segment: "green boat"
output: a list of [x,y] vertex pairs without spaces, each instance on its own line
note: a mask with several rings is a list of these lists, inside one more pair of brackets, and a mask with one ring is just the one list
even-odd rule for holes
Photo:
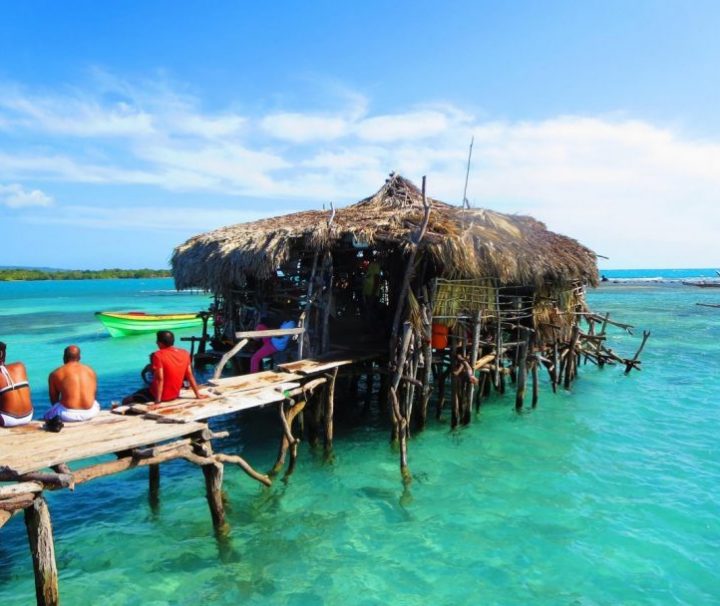
[[153,314],[133,311],[124,313],[103,311],[95,314],[109,332],[112,337],[119,337],[162,330],[171,330],[194,327],[202,327],[203,320],[201,315],[197,313]]

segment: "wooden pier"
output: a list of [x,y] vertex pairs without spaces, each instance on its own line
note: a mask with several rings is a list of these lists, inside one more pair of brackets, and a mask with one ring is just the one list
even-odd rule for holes
[[[313,418],[321,422],[318,431],[324,431],[326,449],[332,448],[335,379],[341,369],[353,371],[356,365],[364,372],[373,373],[373,364],[383,357],[377,350],[352,353],[336,351],[316,359],[307,359],[282,365],[276,370],[242,376],[216,379],[201,387],[211,396],[205,400],[198,400],[183,392],[179,399],[157,406],[133,405],[102,412],[90,421],[67,425],[58,433],[46,431],[40,421],[16,428],[0,428],[0,528],[16,513],[23,511],[34,568],[37,603],[41,605],[60,604],[51,515],[43,493],[47,490],[72,489],[78,484],[138,467],[149,467],[149,502],[157,502],[160,483],[160,464],[180,458],[202,468],[205,483],[206,495],[215,532],[224,534],[226,527],[222,490],[225,463],[237,465],[251,477],[269,487],[273,477],[283,469],[288,451],[290,455],[286,476],[292,473],[297,458],[299,438],[293,434],[293,422],[315,393]],[[274,404],[278,407],[281,428],[278,458],[268,474],[257,471],[238,454],[214,452],[212,440],[227,436],[227,432],[213,432],[207,424],[208,419]],[[109,460],[81,466],[81,460],[109,456]]]

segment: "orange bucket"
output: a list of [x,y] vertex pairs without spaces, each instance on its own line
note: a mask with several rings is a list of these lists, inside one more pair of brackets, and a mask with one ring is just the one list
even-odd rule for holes
[[438,349],[445,349],[448,345],[448,338],[449,330],[447,325],[440,324],[432,323],[432,336],[431,343],[433,348]]

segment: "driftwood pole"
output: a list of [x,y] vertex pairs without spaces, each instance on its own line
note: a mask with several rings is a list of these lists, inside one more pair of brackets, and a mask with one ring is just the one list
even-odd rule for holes
[[423,320],[423,333],[422,346],[423,362],[422,395],[419,418],[419,427],[424,429],[427,418],[427,410],[432,391],[430,383],[432,372],[432,303],[426,299],[426,303],[421,307],[421,311]]
[[571,338],[568,347],[565,365],[564,389],[568,390],[575,375],[576,352],[575,351],[579,335],[579,329],[577,324],[574,324],[572,328]]
[[526,327],[519,327],[518,332],[520,344],[517,348],[517,353],[516,357],[517,363],[517,385],[515,409],[518,412],[522,411],[526,387],[527,369],[528,337],[528,333]]
[[390,354],[392,358],[396,353],[396,348],[402,317],[405,310],[407,298],[411,280],[414,272],[415,260],[420,243],[424,237],[429,222],[430,210],[430,206],[426,196],[426,176],[422,177],[422,197],[424,212],[423,219],[418,234],[411,238],[411,249],[409,254],[400,292],[397,300],[397,304],[394,317],[390,345]]
[[327,387],[325,391],[326,395],[324,416],[325,418],[325,440],[324,445],[326,453],[328,453],[332,450],[334,429],[333,425],[334,405],[334,397],[335,387],[338,371],[338,367],[335,367],[334,370],[326,375],[327,383]]
[[459,420],[459,406],[458,383],[458,362],[457,358],[459,352],[458,341],[455,334],[457,325],[451,329],[449,334],[450,348],[450,395],[451,417],[451,428],[454,429],[457,427]]
[[[206,496],[211,515],[214,528],[218,532],[224,530],[225,524],[225,515],[222,494],[222,484],[224,469],[224,464],[215,459],[210,463],[201,465],[205,480],[206,488]],[[204,458],[212,457],[213,453],[211,444],[207,442],[193,444],[193,453]]]
[[[482,321],[482,310],[477,310],[473,326],[473,332],[470,361],[470,365],[472,369],[473,377],[475,376],[475,366],[477,362],[479,353],[481,325]],[[468,390],[467,413],[469,422],[470,411],[472,407],[474,396],[475,384],[472,379],[469,383]]]
[[536,353],[533,358],[531,369],[532,377],[532,408],[536,408],[538,402],[539,396],[539,386],[538,367],[540,363],[539,356],[541,354]]
[[38,606],[53,606],[59,604],[58,578],[55,557],[53,534],[49,510],[46,502],[42,496],[38,495],[34,499],[31,505],[24,510],[25,521],[32,558],[35,578],[36,598]]
[[396,430],[400,448],[400,464],[402,477],[405,482],[409,482],[411,477],[408,469],[407,458],[407,429],[408,419],[404,416],[402,412],[398,395],[398,390],[402,377],[403,371],[412,339],[413,333],[410,323],[406,322],[403,327],[403,336],[400,349],[396,363],[396,367],[389,390],[389,394],[391,399],[394,424]]

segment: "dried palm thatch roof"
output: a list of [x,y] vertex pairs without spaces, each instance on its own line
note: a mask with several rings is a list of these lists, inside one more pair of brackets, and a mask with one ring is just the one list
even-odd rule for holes
[[[175,249],[172,259],[172,268],[177,288],[199,287],[219,292],[233,283],[240,283],[245,275],[252,275],[262,279],[270,276],[299,249],[318,250],[329,248],[348,238],[374,246],[403,249],[410,246],[410,237],[418,230],[423,218],[422,193],[414,184],[398,175],[391,175],[382,188],[375,194],[355,204],[337,210],[331,224],[329,211],[306,211],[226,227],[193,237]],[[593,284],[597,282],[596,254],[573,239],[548,231],[544,224],[530,217],[504,214],[484,209],[466,209],[429,198],[431,209],[428,227],[419,252],[432,258],[444,277],[496,277],[501,284],[540,285],[547,282],[565,284],[577,281]]]

